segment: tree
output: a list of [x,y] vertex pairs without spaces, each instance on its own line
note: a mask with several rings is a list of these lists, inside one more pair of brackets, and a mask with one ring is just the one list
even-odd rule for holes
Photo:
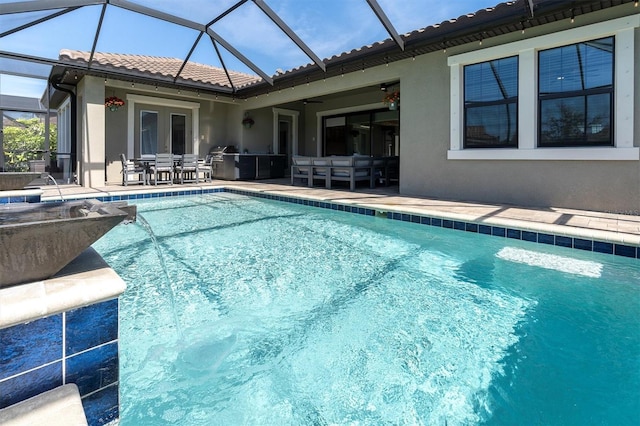
[[[28,170],[28,160],[41,159],[46,149],[45,144],[45,123],[39,118],[27,118],[15,119],[15,126],[7,126],[3,128],[4,134],[3,144],[5,159],[5,170],[25,171]],[[51,124],[49,128],[49,133],[50,149],[53,160],[57,147],[57,125]]]

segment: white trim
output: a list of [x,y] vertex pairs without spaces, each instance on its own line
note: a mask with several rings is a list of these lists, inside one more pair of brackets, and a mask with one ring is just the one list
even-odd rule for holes
[[200,134],[199,127],[199,116],[200,104],[196,102],[183,101],[179,100],[163,98],[132,94],[127,94],[127,112],[128,116],[127,129],[127,152],[128,158],[133,158],[134,154],[134,138],[135,116],[135,103],[142,103],[159,106],[188,109],[192,111],[192,153],[199,155],[199,144],[198,135]]
[[272,136],[273,152],[279,155],[278,124],[280,115],[292,117],[291,134],[292,156],[298,155],[298,146],[299,140],[298,135],[299,117],[300,111],[273,107],[272,109],[273,117],[273,132]]
[[636,161],[640,160],[640,148],[587,147],[583,148],[549,148],[527,149],[479,149],[449,150],[447,153],[447,160],[578,160],[589,161],[594,160],[617,161]]
[[[635,61],[635,28],[640,27],[640,14],[593,24],[489,48],[452,56],[447,59],[450,70],[450,94],[451,100],[450,115],[450,149],[446,157],[452,160],[639,160],[638,149],[633,146],[634,126],[634,96],[632,88],[637,74]],[[538,148],[538,106],[538,51],[577,43],[609,36],[615,36],[614,97],[615,102],[614,123],[614,147]],[[463,149],[464,107],[463,92],[463,77],[464,65],[488,61],[518,55],[519,67],[518,130],[518,149]]]

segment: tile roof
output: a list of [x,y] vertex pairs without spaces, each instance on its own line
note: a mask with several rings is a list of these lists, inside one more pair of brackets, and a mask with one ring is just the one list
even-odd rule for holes
[[[107,72],[122,71],[139,73],[139,76],[145,77],[163,78],[168,81],[173,81],[180,72],[180,76],[174,82],[189,81],[231,88],[229,77],[237,89],[263,80],[259,76],[228,70],[229,79],[223,68],[191,62],[186,63],[183,70],[179,71],[183,65],[183,60],[174,58],[111,53],[103,53],[95,52],[89,68],[95,71],[100,70]],[[61,61],[81,64],[86,66],[90,58],[90,52],[64,49],[58,54]]]

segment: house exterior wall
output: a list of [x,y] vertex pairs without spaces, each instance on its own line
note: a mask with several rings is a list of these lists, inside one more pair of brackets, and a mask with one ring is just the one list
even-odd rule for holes
[[[551,35],[556,45],[567,45],[588,39],[576,37],[576,33],[590,34],[591,28],[621,18],[638,21],[637,9],[628,4],[580,16],[574,24],[567,20],[528,29],[524,35],[518,32],[483,40],[483,46],[472,43],[365,70],[276,91],[240,102],[182,96],[186,101],[199,104],[200,128],[194,142],[202,156],[214,145],[231,145],[254,152],[273,151],[274,107],[299,112],[298,143],[296,150],[300,155],[322,155],[322,117],[338,112],[372,109],[383,106],[381,93],[375,88],[382,83],[400,81],[400,194],[539,207],[560,207],[631,213],[640,213],[640,66],[640,31],[633,24],[626,30],[625,42],[616,46],[616,119],[620,121],[615,148],[600,150],[573,148],[571,156],[562,148],[535,149],[531,135],[521,135],[521,141],[529,150],[517,149],[515,153],[497,149],[486,150],[470,156],[462,149],[455,149],[456,120],[456,109],[459,101],[455,96],[455,58],[482,57],[493,51],[508,50],[520,43],[528,43],[530,66],[534,70],[537,49],[549,47],[547,41]],[[123,149],[121,141],[131,139],[131,133],[123,137],[122,130],[132,118],[123,119],[119,111],[107,117],[105,134],[108,182],[120,182],[118,156]],[[532,98],[520,106],[520,114],[536,114],[537,100]],[[253,128],[247,129],[240,124],[246,113],[256,120]],[[535,84],[535,70],[522,77],[521,85]],[[323,103],[303,104],[302,100],[323,96]],[[124,96],[132,92],[123,84],[115,94]],[[83,161],[93,161],[92,167],[96,167],[99,150]],[[632,47],[631,58],[622,48],[624,44]],[[95,169],[85,180],[97,181]],[[167,92],[156,96],[181,98]],[[94,98],[105,96],[96,89]],[[100,131],[99,117],[94,130]],[[93,138],[91,144],[100,143],[99,138]],[[154,96],[150,86],[146,96]],[[83,99],[83,107],[90,105]],[[594,33],[593,38],[602,36]]]
[[[134,90],[118,86],[116,82],[115,86],[106,88],[106,94],[124,99],[127,104],[116,111],[110,111],[105,108],[105,167],[107,184],[117,184],[122,183],[120,154],[124,153],[129,157],[136,157],[140,155],[139,118],[141,110],[150,110],[158,112],[159,141],[158,152],[168,152],[170,144],[170,118],[172,113],[185,114],[187,122],[186,152],[196,152],[203,157],[216,145],[238,145],[240,131],[229,124],[230,116],[241,116],[240,107],[234,105],[194,96],[181,98],[156,91],[153,87],[138,87]],[[194,130],[192,125],[193,121],[192,111],[197,111],[198,129]],[[127,98],[132,96],[145,101],[127,102]],[[103,80],[94,83],[104,86]],[[187,108],[197,104],[197,109]],[[133,121],[132,128],[129,127],[129,120]],[[170,105],[173,101],[177,105]],[[133,108],[131,113],[128,108]]]
[[[621,161],[587,160],[509,160],[487,159],[459,160],[448,159],[448,152],[451,146],[450,128],[452,119],[450,89],[452,84],[445,54],[440,51],[416,58],[415,65],[407,68],[401,79],[402,106],[401,135],[402,139],[400,189],[402,194],[469,200],[492,203],[509,203],[526,206],[559,207],[630,213],[640,213],[640,160],[637,149],[631,152],[633,160]],[[623,87],[624,92],[635,90],[633,101],[635,113],[623,126],[633,126],[633,147],[639,147],[639,122],[638,69],[623,71],[629,80],[618,80],[615,84]],[[539,34],[555,32],[559,34],[571,26],[568,20],[538,29]],[[519,33],[483,42],[485,47],[517,41],[523,36]],[[475,44],[457,49],[448,49],[448,53],[454,54],[479,48]],[[635,32],[635,64],[640,56],[638,46],[638,28]],[[593,22],[612,14],[607,11],[590,17]],[[626,120],[627,110],[614,112],[618,120]],[[566,44],[577,42],[567,33]],[[547,150],[563,150],[563,148],[548,148]],[[616,56],[626,54],[618,50]]]
[[105,186],[105,127],[104,84],[97,84],[102,83],[102,79],[88,76],[78,83],[78,98],[80,106],[79,111],[80,117],[79,124],[80,128],[79,137],[80,148],[78,151],[80,160],[79,183],[85,187],[96,187]]
[[[342,97],[333,97],[321,104],[309,104],[299,108],[304,125],[298,152],[303,155],[320,155],[320,117],[337,110],[357,109],[371,101],[357,91],[364,87],[399,80],[401,94],[400,129],[400,194],[493,203],[502,203],[536,207],[561,207],[637,214],[640,210],[640,86],[639,67],[632,65],[640,63],[640,33],[637,27],[626,30],[634,33],[633,61],[629,59],[622,42],[616,48],[616,70],[617,106],[614,115],[619,122],[615,148],[594,149],[572,148],[572,155],[565,155],[566,148],[531,149],[528,153],[518,149],[513,159],[496,149],[482,151],[487,158],[460,159],[462,150],[452,154],[452,87],[449,57],[504,46],[507,52],[512,44],[529,39],[529,45],[545,41],[545,36],[551,33],[555,45],[566,45],[600,37],[598,33],[591,33],[592,27],[599,31],[598,22],[607,23],[622,17],[633,23],[639,16],[631,4],[581,16],[573,24],[568,20],[526,30],[526,35],[519,32],[483,40],[482,46],[472,43],[398,62],[312,83],[278,95],[264,96],[247,102],[248,107],[259,107],[274,103],[344,92]],[[537,111],[537,98],[520,107],[525,113]],[[526,79],[520,84],[534,85],[536,74],[533,68]],[[632,106],[620,109],[620,101]],[[520,139],[535,140],[529,134]],[[533,47],[534,52],[549,45]],[[533,150],[535,155],[529,159],[516,159],[528,157]],[[577,34],[573,29],[582,27]]]

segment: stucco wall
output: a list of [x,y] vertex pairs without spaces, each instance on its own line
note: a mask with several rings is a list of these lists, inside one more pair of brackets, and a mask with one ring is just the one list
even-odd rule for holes
[[[199,155],[203,157],[209,152],[212,147],[219,145],[236,144],[239,139],[234,130],[229,124],[229,116],[233,116],[234,106],[210,100],[200,99],[198,135],[193,135],[191,127],[191,110],[183,108],[140,103],[136,103],[134,117],[138,118],[140,109],[159,111],[159,145],[168,149],[169,144],[170,114],[177,113],[186,115],[187,119],[186,152],[194,152],[190,142],[195,139]],[[120,153],[127,153],[128,135],[128,111],[126,106],[114,112],[105,110],[106,127],[105,131],[106,149],[105,147],[107,183],[112,184],[119,184],[122,180],[121,172]],[[126,99],[127,94],[137,94],[154,97],[155,93],[151,94],[143,91],[134,91],[122,88],[109,87],[105,93],[109,96],[116,96],[122,99]],[[139,156],[139,123],[137,119],[133,134],[134,156]],[[159,100],[167,97],[155,95]],[[171,99],[182,99],[172,95]],[[193,102],[193,99],[185,98],[188,102]]]
[[[373,109],[382,105],[380,92],[376,88],[381,83],[400,81],[401,98],[400,123],[400,193],[480,202],[516,204],[526,206],[563,207],[617,212],[640,213],[640,157],[632,161],[558,160],[453,160],[447,158],[451,135],[450,82],[451,70],[447,62],[450,56],[499,46],[627,15],[638,15],[632,5],[628,4],[579,17],[573,25],[567,20],[503,36],[485,39],[482,46],[472,43],[398,62],[287,89],[279,90],[240,102],[227,101],[190,97],[188,101],[200,103],[200,128],[197,142],[201,156],[212,146],[230,144],[256,153],[268,150],[273,139],[273,107],[300,111],[298,153],[304,155],[320,155],[318,116],[358,109]],[[116,160],[127,136],[122,133],[126,124],[117,112],[106,116],[107,157]],[[634,91],[633,146],[640,147],[640,80],[637,64],[635,72],[615,85]],[[640,31],[634,30],[635,64],[640,63]],[[242,128],[241,121],[247,110],[256,123],[251,129]],[[119,166],[108,165],[109,181],[119,182]],[[303,105],[302,100],[321,96],[324,102]],[[124,98],[126,86],[115,94]],[[567,36],[566,45],[576,42]]]
[[[401,123],[401,183],[400,190],[403,194],[529,206],[550,207],[564,207],[640,214],[640,161],[554,161],[532,160],[525,161],[447,160],[447,154],[450,144],[450,79],[447,55],[441,51],[416,58],[401,77],[402,106]],[[634,104],[635,111],[634,146],[639,146],[640,79],[636,68]],[[484,47],[516,39],[522,35],[518,34],[486,42]],[[638,64],[640,57],[639,33],[636,28],[635,58]],[[545,31],[566,29],[567,21],[547,27]],[[478,49],[477,45],[448,50],[448,53],[459,53],[465,50]],[[615,84],[626,84],[619,81]]]

